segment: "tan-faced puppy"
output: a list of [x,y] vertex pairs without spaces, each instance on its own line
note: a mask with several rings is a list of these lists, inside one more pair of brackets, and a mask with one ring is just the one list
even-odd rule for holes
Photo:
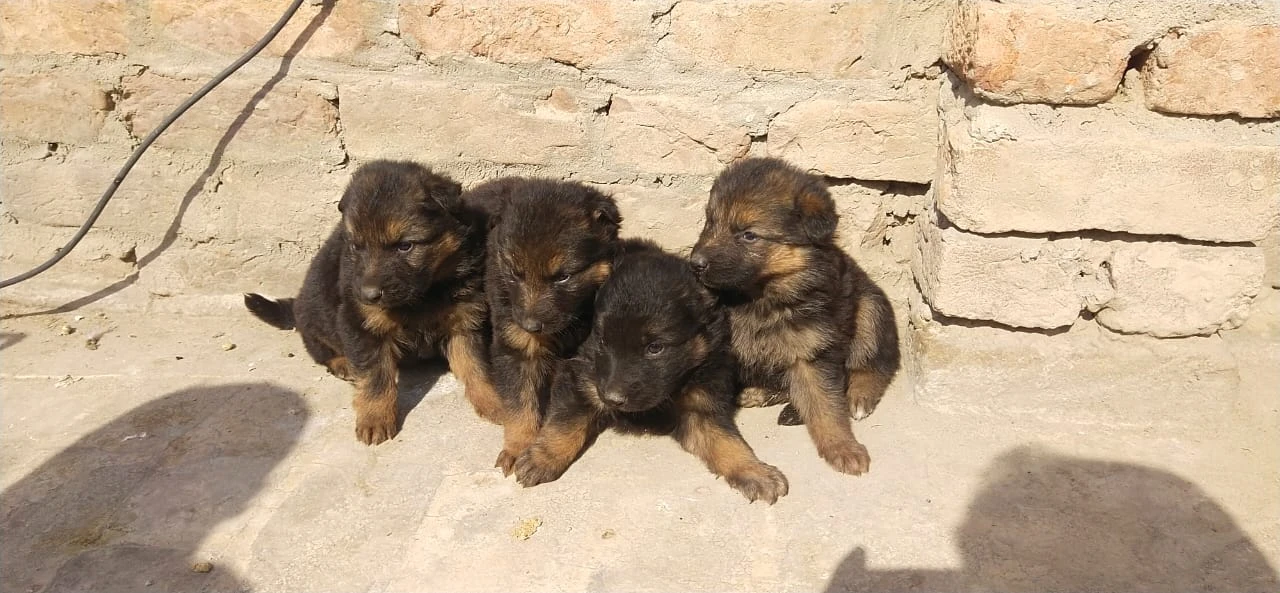
[[487,376],[487,309],[483,288],[484,249],[487,227],[486,216],[460,201],[460,185],[413,162],[372,161],[356,170],[338,206],[343,218],[313,260],[298,298],[272,301],[257,294],[245,294],[246,306],[258,317],[282,330],[296,326],[310,355],[337,376],[355,382],[356,438],[369,445],[393,438],[400,431],[397,407],[398,366],[402,359],[444,356],[465,387],[467,396],[481,416],[496,422],[502,419],[502,405]]
[[617,244],[617,234],[621,218],[613,199],[582,184],[542,179],[505,178],[477,186],[463,200],[491,214],[486,269],[486,285],[492,325],[491,368],[495,387],[505,403],[504,446],[495,464],[509,475],[516,459],[533,441],[539,428],[555,361],[572,356],[591,328],[592,303],[598,288],[608,277]]
[[668,434],[751,501],[763,500],[771,504],[788,492],[788,481],[779,470],[760,461],[738,431],[734,418],[736,408],[735,369],[728,341],[729,327],[723,310],[689,270],[686,260],[664,252],[652,242],[625,240],[611,276],[597,294],[593,330],[573,359],[560,362],[545,420],[536,440],[516,461],[515,472],[519,482],[528,487],[559,478],[599,432],[606,428],[645,434]]
[[853,436],[850,417],[862,418],[872,413],[899,367],[898,339],[891,307],[883,291],[834,243],[838,218],[834,203],[822,180],[776,159],[750,158],[729,166],[714,182],[706,211],[706,223],[689,261],[702,283],[716,292],[729,309],[732,347],[740,362],[741,405],[748,406],[790,402],[778,419],[781,424],[805,423],[821,457],[839,471],[856,475],[869,470],[869,453]]

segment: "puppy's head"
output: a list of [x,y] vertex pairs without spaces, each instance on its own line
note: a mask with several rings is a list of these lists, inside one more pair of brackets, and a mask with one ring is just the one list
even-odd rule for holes
[[347,289],[362,305],[389,308],[412,304],[422,298],[433,283],[451,276],[453,265],[470,229],[462,210],[459,184],[420,165],[411,162],[373,161],[356,170],[338,206],[342,216],[342,230],[347,251],[344,255],[343,279]]
[[510,306],[511,321],[529,333],[549,335],[561,331],[575,321],[610,273],[621,217],[613,199],[582,184],[541,179],[521,179],[504,185],[507,193],[493,216],[489,239],[489,264],[499,281],[487,290],[500,291]]
[[832,198],[820,178],[806,173],[777,159],[750,158],[729,166],[714,182],[707,207],[704,227],[690,257],[690,264],[701,281],[711,289],[750,294],[757,292],[774,279],[785,277],[804,269],[812,246],[833,245],[838,218]]
[[[713,296],[699,284],[683,259],[663,252],[651,243],[645,248],[630,252],[619,259],[612,275],[598,292],[592,333],[582,351],[590,369],[599,405],[606,409],[627,412],[640,412],[655,408],[676,394],[689,377],[720,344],[711,330],[719,315]],[[630,248],[636,241],[626,241]]]

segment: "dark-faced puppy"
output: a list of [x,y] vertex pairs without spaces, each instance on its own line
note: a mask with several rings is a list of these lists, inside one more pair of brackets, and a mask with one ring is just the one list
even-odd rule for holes
[[613,199],[582,184],[541,179],[507,178],[483,184],[466,193],[465,201],[491,214],[486,280],[493,335],[491,353],[494,384],[505,403],[504,445],[495,465],[509,475],[516,458],[534,441],[540,422],[555,361],[572,356],[589,331],[595,294],[610,272],[621,218]]
[[553,480],[561,476],[595,436],[605,428],[649,434],[668,434],[751,501],[764,500],[771,504],[788,492],[788,481],[779,470],[760,461],[738,431],[734,419],[736,395],[733,358],[728,345],[728,321],[714,297],[699,284],[683,259],[667,253],[648,241],[626,240],[612,275],[597,294],[593,329],[577,356],[560,364],[543,426],[536,441],[515,463],[516,478],[526,487]]
[[741,402],[745,407],[790,402],[778,419],[783,424],[805,423],[821,457],[839,471],[857,475],[869,470],[869,454],[853,435],[849,416],[860,419],[872,413],[899,367],[899,344],[891,307],[885,295],[835,242],[837,219],[834,203],[822,180],[776,159],[750,158],[730,166],[713,182],[704,228],[689,260],[702,283],[716,292],[729,309],[732,347],[740,362]]
[[343,218],[314,258],[298,298],[273,301],[256,294],[245,295],[246,306],[261,319],[284,330],[296,325],[310,356],[337,376],[355,382],[356,438],[367,444],[378,444],[395,436],[399,429],[396,404],[398,369],[401,359],[445,356],[452,370],[465,385],[467,396],[481,416],[496,422],[502,419],[502,405],[490,382],[487,367],[487,307],[482,286],[487,217],[462,203],[460,185],[413,162],[373,161],[356,170],[338,206]]

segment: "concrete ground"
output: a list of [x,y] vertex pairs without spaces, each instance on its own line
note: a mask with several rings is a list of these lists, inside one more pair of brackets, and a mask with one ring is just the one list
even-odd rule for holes
[[[349,385],[327,376],[306,358],[297,335],[268,328],[241,313],[205,317],[79,312],[9,318],[0,325],[2,505],[0,583],[4,591],[480,591],[973,590],[1276,591],[1280,564],[1280,299],[1270,295],[1246,327],[1224,335],[1241,375],[1232,412],[1156,430],[1141,417],[1128,422],[1073,421],[1062,410],[1004,415],[970,406],[936,406],[914,396],[911,375],[901,377],[876,414],[855,428],[874,458],[870,475],[855,478],[833,472],[818,459],[803,429],[775,426],[776,409],[744,411],[740,424],[761,458],[787,473],[792,492],[774,506],[748,503],[668,439],[606,435],[558,482],[525,490],[490,467],[500,444],[500,430],[475,418],[451,375],[416,370],[403,386],[404,430],[394,441],[370,448],[354,440]],[[1133,392],[1150,409],[1185,413],[1186,401],[1167,393]]]

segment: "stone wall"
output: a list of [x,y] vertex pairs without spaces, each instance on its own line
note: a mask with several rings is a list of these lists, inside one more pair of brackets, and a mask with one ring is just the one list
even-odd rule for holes
[[[352,169],[374,157],[420,159],[470,185],[503,174],[535,174],[583,181],[615,194],[623,209],[625,234],[650,236],[677,250],[694,242],[710,182],[724,165],[745,155],[776,155],[826,176],[841,207],[843,244],[883,284],[915,328],[914,359],[930,365],[978,333],[1028,334],[1060,345],[1080,332],[1156,344],[1155,338],[1210,336],[1243,323],[1256,296],[1277,285],[1277,228],[1280,216],[1280,1],[1044,0],[870,0],[857,2],[340,0],[308,3],[268,50],[192,109],[144,156],[86,242],[59,267],[2,295],[15,308],[84,304],[211,312],[237,307],[239,292],[292,293],[311,254],[337,218],[336,201]],[[43,259],[68,238],[133,148],[166,113],[257,39],[287,2],[259,0],[10,0],[0,3],[0,146],[3,168],[2,272],[6,277]],[[916,392],[929,401],[930,374]]]

